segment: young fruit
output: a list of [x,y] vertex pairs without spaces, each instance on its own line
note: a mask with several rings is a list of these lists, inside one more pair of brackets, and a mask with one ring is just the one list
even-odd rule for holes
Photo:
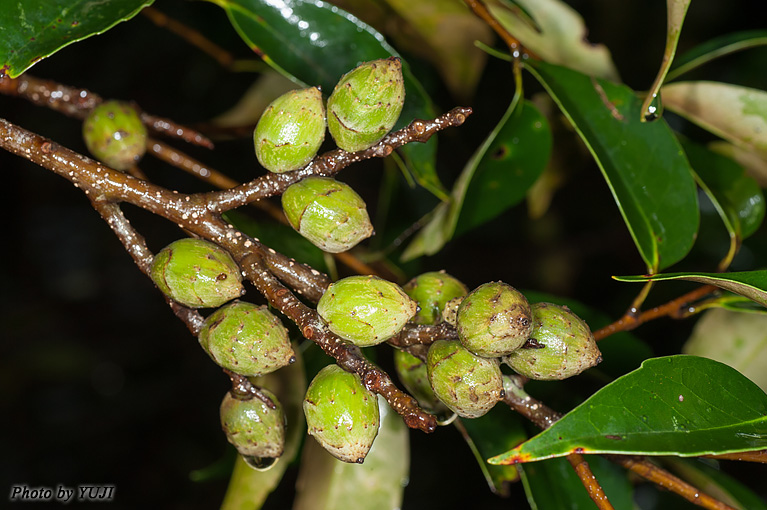
[[213,360],[220,366],[245,376],[256,376],[269,373],[291,363],[295,359],[286,328],[278,318],[270,312],[266,306],[257,306],[247,302],[235,301],[218,309],[205,320],[198,337],[201,345]]
[[242,295],[244,291],[241,281],[242,276],[239,268],[227,251],[210,242],[198,239],[186,238],[175,241],[163,249],[155,256],[151,267],[150,276],[161,291],[176,301],[186,306],[194,308],[217,307]]
[[402,289],[418,303],[419,310],[413,320],[416,324],[436,324],[442,320],[442,312],[449,301],[453,299],[465,296],[468,292],[467,287],[461,282],[443,271],[438,272],[428,272],[411,279]]
[[482,285],[470,293],[462,302],[457,310],[456,327],[461,341],[466,348],[478,355],[486,357],[497,357],[509,354],[523,345],[530,336],[532,329],[532,317],[530,307],[525,297],[511,286],[501,282],[490,282]]
[[303,406],[309,433],[330,453],[342,461],[361,464],[371,447],[378,432],[380,421],[377,397],[364,386],[357,375],[345,371],[336,365],[330,365],[323,368],[312,381],[307,391]]
[[285,440],[285,417],[281,405],[274,394],[263,388],[261,391],[273,401],[277,408],[273,409],[258,398],[242,399],[227,391],[220,408],[220,418],[222,427],[229,442],[234,445],[238,452],[246,458],[264,459],[280,457],[283,453]]
[[449,408],[461,417],[474,418],[484,415],[503,397],[503,382],[498,360],[477,356],[465,348],[456,340],[438,340],[430,346],[427,356],[427,371],[429,381],[437,397]]
[[399,332],[402,328],[417,312],[417,304],[407,296],[403,290],[395,284],[374,276],[352,276],[340,280],[330,285],[318,302],[317,311],[333,333],[361,347],[366,347],[384,342]]
[[394,126],[402,110],[405,92],[400,58],[394,57],[364,63],[343,76],[334,89],[327,102],[329,130],[338,147],[350,152],[354,152],[368,148],[380,141]]
[[135,109],[130,104],[117,101],[106,101],[92,109],[83,123],[83,135],[87,148],[93,156],[115,170],[124,171],[136,164],[144,154],[146,150],[147,131]]
[[400,350],[394,350],[394,360],[395,366],[399,379],[408,391],[418,402],[421,407],[428,412],[444,414],[447,408],[436,396],[428,380],[427,366],[424,362],[407,352]]
[[518,373],[532,379],[545,380],[559,380],[568,378],[596,365],[601,361],[601,355],[594,338],[587,324],[567,308],[549,303],[537,303],[532,305],[533,327],[531,337],[542,347],[517,349],[502,360]]
[[330,178],[310,176],[290,186],[282,195],[282,204],[284,212],[291,226],[302,235],[324,251],[331,253],[338,253],[348,250],[373,233],[373,228],[368,215],[365,202],[350,186]]
[[316,154],[324,139],[325,131],[325,113],[320,92],[317,87],[288,91],[276,99],[268,106],[262,115],[254,131],[254,140],[256,157],[261,165],[271,172],[280,173],[298,169],[308,164]]

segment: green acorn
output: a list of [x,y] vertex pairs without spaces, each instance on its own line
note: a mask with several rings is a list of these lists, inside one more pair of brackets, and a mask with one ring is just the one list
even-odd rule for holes
[[365,347],[382,343],[398,333],[402,328],[417,312],[417,304],[407,296],[403,290],[395,284],[375,276],[352,276],[340,280],[330,285],[318,302],[317,311],[333,333],[361,347]]
[[315,87],[286,92],[276,99],[265,109],[254,131],[254,140],[256,157],[262,166],[272,172],[281,173],[298,169],[308,164],[317,153],[324,139],[325,133],[325,113],[320,90]]
[[220,408],[220,418],[222,427],[229,442],[234,445],[238,452],[248,460],[254,459],[259,460],[261,465],[270,464],[263,459],[276,459],[282,455],[285,442],[285,417],[280,403],[274,394],[267,390],[261,389],[264,394],[272,400],[276,407],[274,410],[261,400],[257,398],[242,399],[229,392],[225,395]]
[[456,319],[456,327],[461,341],[466,348],[478,355],[486,357],[499,357],[510,353],[522,346],[530,336],[532,329],[532,316],[529,303],[521,293],[509,285],[501,282],[490,282],[482,285],[470,293],[459,306]]
[[394,363],[399,379],[408,391],[418,402],[421,407],[428,412],[435,414],[438,413],[443,414],[447,409],[445,405],[438,399],[429,383],[426,363],[405,351],[399,350],[394,350]]
[[468,292],[467,287],[461,282],[443,271],[438,272],[428,272],[411,279],[402,289],[418,303],[419,310],[413,321],[418,324],[436,324],[442,320],[442,312],[449,300],[465,296]]
[[571,377],[601,362],[601,355],[591,331],[586,323],[566,307],[548,303],[537,303],[532,305],[533,327],[531,338],[537,341],[538,347],[517,349],[502,360],[518,373],[532,379],[543,380],[559,380]]
[[291,346],[287,330],[279,319],[269,311],[266,306],[257,306],[247,302],[235,301],[218,309],[205,320],[199,334],[199,342],[212,359],[220,366],[238,374],[248,376],[256,376],[269,373],[289,364],[295,360],[295,355]]
[[371,447],[378,432],[380,421],[378,403],[376,395],[364,386],[357,375],[345,371],[336,365],[330,365],[323,368],[312,381],[307,391],[303,406],[309,433],[331,454],[342,461],[361,464]]
[[350,152],[354,152],[368,148],[380,141],[394,126],[402,110],[405,94],[401,62],[399,58],[391,57],[386,59],[382,59],[364,63],[344,75],[334,89],[328,100],[328,127],[338,147]]
[[130,168],[139,161],[146,151],[147,130],[141,121],[139,114],[130,104],[117,101],[106,101],[92,109],[83,123],[83,135],[87,148],[93,156],[115,170],[124,171]]
[[310,176],[288,187],[282,196],[282,204],[284,212],[291,226],[303,236],[324,251],[331,253],[338,253],[348,250],[373,233],[373,228],[368,215],[365,202],[350,186],[330,178]]
[[458,340],[438,340],[430,346],[427,356],[427,371],[429,381],[437,397],[449,408],[460,416],[467,418],[477,418],[487,413],[503,396],[503,383],[498,359],[481,358],[464,348]]
[[150,271],[151,278],[161,291],[176,301],[188,307],[196,308],[217,307],[242,295],[244,291],[241,281],[241,271],[228,252],[210,242],[198,239],[184,238],[171,243],[155,256]]

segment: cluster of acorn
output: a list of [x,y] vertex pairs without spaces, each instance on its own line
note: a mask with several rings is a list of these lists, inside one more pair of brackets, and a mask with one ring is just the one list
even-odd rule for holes
[[[502,282],[487,283],[470,292],[463,283],[440,271],[418,276],[403,287],[374,276],[351,276],[331,284],[317,303],[317,311],[329,330],[346,341],[363,348],[379,344],[398,334],[407,323],[434,324],[445,321],[455,326],[460,340],[436,340],[429,348],[425,363],[404,351],[395,351],[395,366],[404,385],[426,410],[440,414],[451,412],[468,419],[484,415],[503,397],[501,362],[530,379],[566,379],[596,364],[602,359],[588,326],[567,308],[547,303],[529,304],[521,292]],[[216,364],[240,376],[253,377],[273,372],[295,360],[286,328],[266,307],[236,300],[244,294],[241,271],[229,253],[212,243],[197,239],[181,239],[161,250],[152,261],[151,276],[156,285],[173,300],[192,308],[219,308],[206,318],[199,334],[200,344]],[[342,77],[327,101],[327,119],[320,91],[316,87],[284,93],[267,107],[254,132],[256,155],[262,166],[275,173],[303,168],[313,159],[324,139],[326,125],[339,148],[352,152],[372,147],[392,129],[405,101],[400,59],[392,58],[364,63]],[[357,376],[331,364],[320,371],[310,384],[303,405],[309,431],[328,452],[346,462],[363,462],[377,434],[380,420],[377,398]],[[283,208],[292,227],[326,252],[346,251],[373,233],[363,200],[348,186],[330,178],[308,177],[290,186],[282,195]],[[221,422],[228,439],[251,464],[268,465],[283,453],[286,421],[277,397],[267,390],[261,390],[268,400],[228,392],[221,405]],[[114,168],[124,170],[136,163],[143,153],[146,133],[136,112],[123,104],[109,101],[94,110],[84,124],[85,141],[92,153]]]

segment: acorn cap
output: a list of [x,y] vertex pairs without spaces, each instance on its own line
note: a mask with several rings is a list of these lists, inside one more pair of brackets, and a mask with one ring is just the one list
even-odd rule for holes
[[279,319],[264,306],[257,306],[247,302],[235,301],[218,309],[205,320],[198,336],[199,342],[211,358],[220,366],[238,374],[249,376],[256,376],[269,373],[289,364],[295,360],[295,355],[291,346],[287,330]]
[[420,309],[412,321],[418,324],[436,324],[442,320],[442,312],[449,301],[464,296],[469,293],[467,287],[457,279],[443,271],[424,273],[410,280],[402,289],[417,302]]
[[161,291],[179,303],[192,308],[218,307],[229,301],[242,295],[244,291],[241,281],[242,277],[239,268],[227,251],[210,242],[198,239],[186,238],[173,242],[162,250],[154,257],[150,272],[151,278]]
[[480,286],[469,294],[462,302],[458,309],[456,320],[456,327],[461,341],[466,348],[478,355],[486,357],[499,357],[510,353],[525,344],[532,330],[532,315],[526,297],[509,285],[502,282],[491,282]]
[[400,380],[407,390],[418,402],[421,407],[428,412],[435,414],[438,413],[444,413],[447,409],[445,405],[438,399],[429,383],[426,363],[405,351],[399,350],[394,350],[394,362],[396,371]]
[[328,100],[328,128],[338,147],[350,152],[354,152],[368,148],[380,141],[393,127],[398,119],[404,103],[405,92],[401,60],[396,57],[382,59],[363,63],[343,76],[334,89]]
[[340,280],[330,285],[318,302],[317,311],[332,332],[358,346],[365,347],[382,343],[398,333],[402,328],[416,313],[417,305],[400,287],[393,283],[375,276],[352,276]]
[[498,359],[482,358],[465,349],[458,340],[438,340],[430,346],[427,356],[427,370],[429,381],[437,397],[449,408],[460,416],[467,418],[477,418],[487,413],[503,396],[503,383]]
[[378,432],[380,420],[377,396],[364,386],[357,375],[345,371],[335,364],[324,367],[312,381],[307,391],[303,406],[309,432],[330,454],[343,461],[353,463],[362,463],[370,449]]
[[285,417],[280,403],[274,394],[267,390],[260,389],[277,407],[272,409],[260,399],[254,397],[249,399],[241,399],[227,392],[220,407],[220,415],[221,425],[229,442],[234,445],[238,452],[245,457],[266,458],[276,458],[282,455],[285,442]]
[[288,187],[282,196],[283,210],[291,226],[303,236],[324,251],[331,253],[338,253],[350,249],[373,233],[373,228],[368,215],[365,202],[350,186],[330,178],[310,176]]
[[267,106],[254,131],[254,141],[256,157],[261,165],[271,172],[280,173],[295,170],[306,166],[317,153],[324,139],[325,133],[325,113],[320,90],[316,86],[311,88],[292,90],[280,96]]
[[521,348],[504,357],[503,361],[518,373],[532,379],[543,380],[560,380],[576,375],[601,362],[601,355],[591,331],[586,323],[566,307],[548,303],[537,303],[532,305],[533,327],[531,338],[535,340],[539,347]]
[[124,171],[130,168],[139,161],[146,151],[147,130],[135,108],[127,103],[116,101],[105,101],[91,110],[83,123],[83,135],[85,143],[90,153],[96,158],[115,170]]

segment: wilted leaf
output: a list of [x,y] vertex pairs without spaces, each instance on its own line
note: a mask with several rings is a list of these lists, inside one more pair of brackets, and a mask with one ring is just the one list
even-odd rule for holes
[[760,90],[717,82],[696,81],[673,83],[662,87],[662,99],[666,107],[705,129],[739,146],[767,155],[767,92]]
[[684,353],[713,359],[729,365],[756,383],[763,391],[767,391],[767,333],[767,315],[732,311],[721,309],[713,309],[704,313],[696,324],[691,336],[682,348]]
[[747,174],[755,179],[761,188],[767,188],[767,156],[735,145],[731,143],[721,140],[716,140],[708,143],[708,148],[714,152],[733,159],[745,169]]
[[0,77],[7,74],[14,79],[38,61],[73,43],[104,32],[120,22],[129,20],[145,7],[152,4],[154,0],[78,0],[66,2],[53,2],[45,0],[20,0],[15,2],[4,1],[0,10],[0,55],[3,59],[0,65]]
[[528,462],[575,453],[605,453],[690,456],[748,451],[767,448],[767,395],[759,387],[727,365],[709,359],[693,356],[679,355],[646,360],[640,368],[608,384],[549,428],[516,448],[489,460],[492,464],[510,464]]
[[640,253],[649,268],[666,267],[682,259],[692,247],[697,231],[699,218],[696,188],[689,164],[676,137],[663,119],[650,123],[641,122],[637,114],[641,104],[633,91],[627,87],[587,76],[572,70],[542,62],[528,62],[527,67],[546,88],[585,142],[600,168]]
[[511,6],[503,0],[490,0],[485,2],[491,13],[507,31],[546,62],[569,67],[588,75],[618,81],[618,74],[607,48],[603,45],[590,43],[586,38],[587,30],[581,15],[561,0],[518,0],[514,2],[533,18],[540,30],[532,26],[518,7]]
[[674,280],[684,280],[713,285],[749,298],[767,308],[767,271],[756,271],[717,273],[687,272],[633,276],[614,276],[613,278],[619,281],[630,282],[640,282]]

